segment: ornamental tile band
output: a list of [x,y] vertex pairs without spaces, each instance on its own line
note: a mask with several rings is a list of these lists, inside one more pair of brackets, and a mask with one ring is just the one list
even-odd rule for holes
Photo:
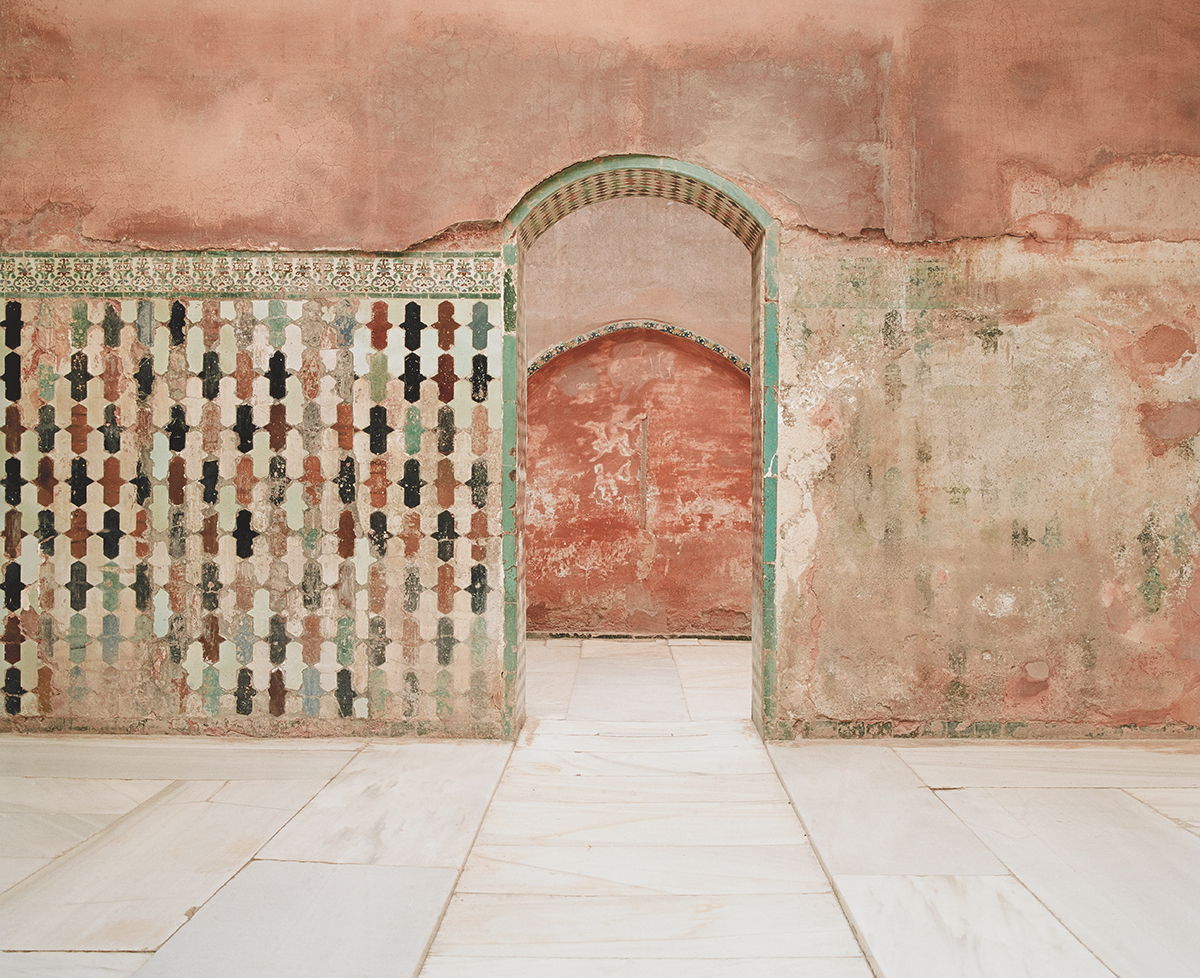
[[79,297],[298,298],[332,296],[499,298],[501,276],[498,252],[410,253],[391,255],[224,252],[184,253],[50,253],[24,252],[0,254],[0,292],[9,296],[44,297]]
[[542,353],[528,365],[527,371],[531,375],[546,365],[557,356],[594,339],[616,332],[627,330],[651,330],[665,333],[692,341],[725,359],[747,375],[751,374],[751,366],[749,362],[724,346],[691,331],[664,322],[652,320],[624,320],[610,323],[553,346]]
[[499,300],[323,297],[305,299],[1,298],[5,409],[0,586],[4,684],[0,729],[239,731],[258,735],[291,732],[500,736],[502,601],[500,510],[501,333]]

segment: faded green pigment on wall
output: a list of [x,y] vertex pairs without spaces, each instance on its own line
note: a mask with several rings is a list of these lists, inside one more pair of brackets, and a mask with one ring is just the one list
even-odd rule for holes
[[785,240],[781,260],[779,715],[772,735],[1075,735],[1135,731],[1190,732],[1200,721],[1200,470],[1194,453],[1200,426],[1200,361],[1195,357],[1200,253],[1195,245],[1078,243],[1070,247],[1007,239],[905,249],[874,242],[835,242],[796,232]]

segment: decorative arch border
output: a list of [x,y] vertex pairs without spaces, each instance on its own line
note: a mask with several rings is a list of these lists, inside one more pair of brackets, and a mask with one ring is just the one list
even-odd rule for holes
[[600,158],[572,165],[544,180],[519,201],[504,221],[501,253],[504,327],[503,364],[502,556],[504,569],[503,730],[506,737],[516,737],[524,720],[525,664],[525,604],[522,545],[526,366],[521,310],[523,256],[527,249],[558,220],[588,204],[628,197],[654,197],[695,206],[723,224],[748,247],[752,264],[754,326],[750,369],[752,418],[754,423],[752,511],[756,540],[752,617],[753,673],[752,718],[761,733],[773,731],[777,714],[777,613],[776,609],[778,380],[779,346],[778,283],[779,223],[740,186],[702,167],[670,158],[631,154]]
[[688,340],[719,356],[747,375],[751,375],[751,363],[726,347],[694,332],[665,322],[647,319],[615,321],[579,335],[549,348],[527,364],[527,374],[533,374],[563,353],[596,339],[613,333],[631,330],[646,330],[660,332]]

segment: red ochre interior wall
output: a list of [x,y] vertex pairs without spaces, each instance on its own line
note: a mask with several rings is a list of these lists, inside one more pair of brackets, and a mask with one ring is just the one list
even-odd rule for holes
[[538,633],[748,635],[752,579],[750,378],[730,362],[685,338],[637,329],[601,337],[564,352],[530,376],[528,384],[527,533],[528,631]]

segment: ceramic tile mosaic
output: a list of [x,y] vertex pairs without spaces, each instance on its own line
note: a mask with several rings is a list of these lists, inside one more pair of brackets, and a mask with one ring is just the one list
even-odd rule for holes
[[554,345],[540,354],[529,363],[527,372],[532,375],[562,353],[605,335],[628,330],[647,330],[665,333],[690,340],[724,358],[748,376],[751,372],[751,363],[726,347],[695,332],[660,321],[643,319],[616,321]]
[[[346,259],[339,279],[338,256],[199,256],[63,259],[7,256],[0,281],[41,295],[4,300],[4,336],[4,716],[48,727],[277,730],[284,728],[495,735],[500,734],[502,608],[500,535],[501,321],[493,255],[424,260]],[[460,289],[463,296],[373,297],[373,288]],[[228,297],[254,288],[291,298]],[[84,298],[53,296],[56,288],[92,293]],[[109,286],[130,288],[130,295],[100,296]],[[170,293],[173,281],[195,292]]]

